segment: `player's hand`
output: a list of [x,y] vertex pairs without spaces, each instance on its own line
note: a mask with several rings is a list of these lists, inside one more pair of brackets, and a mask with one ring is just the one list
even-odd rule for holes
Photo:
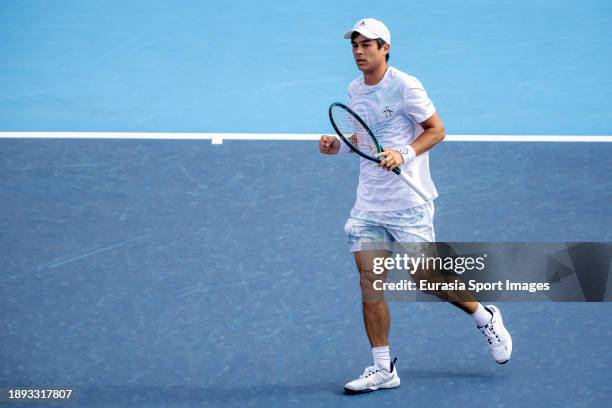
[[393,150],[388,150],[376,154],[375,157],[381,158],[383,160],[377,165],[388,171],[390,171],[399,166],[403,164],[403,158],[401,154],[397,151]]
[[340,149],[340,145],[341,141],[334,136],[326,135],[322,135],[320,139],[319,149],[321,153],[326,154],[337,154]]

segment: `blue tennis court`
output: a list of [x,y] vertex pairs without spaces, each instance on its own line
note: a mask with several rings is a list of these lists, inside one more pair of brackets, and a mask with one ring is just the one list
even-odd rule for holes
[[[403,383],[398,389],[358,396],[343,395],[342,386],[370,362],[369,345],[363,329],[358,278],[342,227],[354,202],[359,167],[353,158],[322,156],[315,141],[297,140],[300,134],[332,133],[326,109],[335,100],[346,101],[346,85],[358,76],[344,32],[360,17],[371,16],[385,21],[393,35],[390,64],[422,79],[450,135],[611,135],[612,4],[602,1],[437,2],[433,4],[317,2],[285,3],[276,1],[220,3],[149,1],[28,1],[0,5],[0,132],[170,132],[296,134],[296,140],[228,140],[216,145],[207,140],[79,139],[0,138],[0,388],[73,388],[77,406],[199,406],[458,406],[605,406],[612,392],[609,303],[502,303],[504,317],[516,343],[511,363],[497,367],[469,317],[444,303],[392,303],[391,346]],[[436,237],[442,242],[612,242],[612,142],[467,142],[445,141],[430,152],[430,165],[440,196],[436,201]]]

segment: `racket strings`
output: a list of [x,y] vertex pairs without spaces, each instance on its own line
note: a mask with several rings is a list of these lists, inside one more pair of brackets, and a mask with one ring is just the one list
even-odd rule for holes
[[333,119],[341,134],[353,144],[356,148],[365,153],[371,155],[376,153],[376,147],[369,133],[359,121],[349,112],[339,107],[334,107],[332,111]]

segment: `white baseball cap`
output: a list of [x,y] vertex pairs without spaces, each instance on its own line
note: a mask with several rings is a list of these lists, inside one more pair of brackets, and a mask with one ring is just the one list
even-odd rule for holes
[[391,38],[390,32],[386,26],[381,21],[371,18],[366,18],[358,21],[354,24],[353,28],[345,33],[344,36],[345,39],[350,39],[353,32],[357,32],[370,39],[377,39],[379,38],[386,42],[386,43],[391,44],[390,40]]

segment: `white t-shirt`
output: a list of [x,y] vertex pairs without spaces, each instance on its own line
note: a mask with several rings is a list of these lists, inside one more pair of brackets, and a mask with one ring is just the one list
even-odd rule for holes
[[[419,124],[431,117],[435,112],[435,108],[419,80],[389,66],[384,77],[378,84],[371,86],[364,84],[363,75],[351,82],[348,88],[349,106],[363,119],[386,150],[398,150],[402,147],[413,142],[424,130]],[[394,173],[380,168],[375,162],[360,158],[360,175],[355,208],[366,211],[392,211],[410,208],[423,204],[423,200]],[[437,192],[430,176],[428,151],[400,167],[409,176],[433,198],[437,198]]]

